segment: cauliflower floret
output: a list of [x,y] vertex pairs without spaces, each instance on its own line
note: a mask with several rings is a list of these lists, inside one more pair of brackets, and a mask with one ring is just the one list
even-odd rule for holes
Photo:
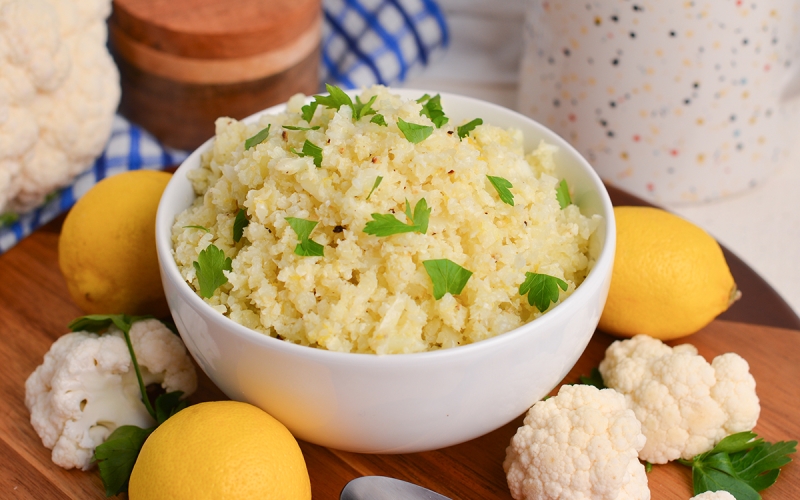
[[730,493],[721,489],[720,491],[707,491],[693,497],[689,500],[736,500],[736,498]]
[[626,408],[624,397],[610,389],[601,390],[589,385],[566,385],[561,387],[557,396],[538,402],[531,407],[507,450],[503,465],[512,497],[518,499],[623,500],[627,499],[646,500],[650,498],[645,469],[636,456],[645,443],[640,424],[631,410]]
[[[62,467],[88,469],[96,446],[100,444],[119,426],[131,424],[145,429],[155,424],[141,400],[141,392],[122,331],[113,326],[103,335],[86,332],[73,332],[60,337],[45,355],[43,363],[27,378],[25,402],[31,413],[31,423],[45,446],[52,450],[52,461]],[[195,391],[197,384],[195,370],[181,340],[156,319],[134,322],[129,334],[145,384],[159,384],[168,392],[183,391],[186,396]]]
[[691,344],[683,344],[673,348],[649,336],[639,335],[631,339],[614,342],[607,350],[599,369],[606,386],[621,392],[641,423],[647,442],[638,457],[656,465],[680,458],[687,459],[710,450],[727,435],[753,429],[761,410],[755,390],[755,382],[744,359],[733,353],[717,356],[710,365]]
[[10,210],[21,213],[41,204],[47,194],[70,183],[74,177],[89,168],[105,146],[111,132],[112,123],[120,96],[119,73],[106,47],[107,29],[105,21],[111,10],[111,0],[0,0],[0,139],[0,213]]

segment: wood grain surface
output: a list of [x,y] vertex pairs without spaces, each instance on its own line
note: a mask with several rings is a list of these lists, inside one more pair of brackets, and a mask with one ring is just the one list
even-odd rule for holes
[[111,21],[129,36],[143,44],[163,52],[177,56],[202,59],[223,58],[240,58],[268,52],[292,43],[298,35],[317,23],[321,10],[321,0],[239,0],[232,2],[213,0],[114,0]]
[[183,150],[193,150],[214,134],[214,121],[222,115],[240,119],[273,105],[284,102],[295,93],[312,94],[319,90],[320,47],[322,32],[321,0],[239,0],[235,2],[222,2],[218,0],[114,0],[109,26],[109,46],[120,72],[122,94],[119,111],[122,115],[151,133],[165,145]]
[[[45,448],[29,423],[29,414],[24,405],[24,381],[39,363],[52,342],[67,331],[66,324],[82,312],[71,302],[57,264],[57,243],[60,224],[59,219],[36,232],[0,258],[0,273],[4,284],[0,289],[0,324],[2,328],[0,347],[0,387],[2,391],[3,417],[0,421],[0,498],[73,499],[104,498],[103,489],[97,471],[64,470],[50,462],[50,451]],[[521,422],[521,416],[500,429],[464,444],[429,452],[401,455],[365,455],[332,450],[300,442],[308,466],[314,499],[336,499],[346,482],[362,475],[388,475],[420,484],[453,498],[470,499],[510,499],[502,467],[506,446]],[[686,340],[696,345],[706,358],[730,351],[737,352],[750,362],[762,404],[762,413],[756,431],[768,440],[791,440],[800,438],[800,422],[795,409],[800,398],[800,331],[732,321],[718,320]],[[685,500],[691,497],[690,470],[675,463],[654,467],[648,477],[653,500]],[[765,500],[800,498],[800,467],[796,461],[785,467],[777,483],[763,494]],[[565,380],[572,383],[599,363],[612,338],[598,331],[578,363]],[[745,266],[733,273],[745,293],[768,301],[774,292]],[[224,399],[224,395],[202,375],[200,387],[191,402]],[[780,320],[787,325],[798,320],[790,309]],[[732,307],[739,308],[750,305],[741,301]],[[736,313],[747,319],[747,310]]]

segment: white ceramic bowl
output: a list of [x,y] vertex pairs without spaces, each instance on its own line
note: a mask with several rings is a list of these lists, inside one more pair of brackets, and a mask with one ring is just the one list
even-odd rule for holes
[[[502,107],[471,98],[442,93],[442,103],[447,114],[455,123],[481,116],[485,123],[522,129],[527,152],[543,139],[558,146],[558,176],[565,178],[574,192],[573,200],[585,214],[600,214],[605,218],[598,235],[603,247],[594,269],[572,295],[538,319],[505,334],[470,345],[432,352],[383,356],[334,352],[287,343],[248,329],[212,310],[183,280],[172,257],[171,228],[176,215],[190,205],[195,195],[185,174],[199,166],[200,154],[211,147],[211,139],[186,159],[167,186],[158,208],[156,241],[164,288],[174,321],[191,354],[216,385],[232,399],[256,404],[285,424],[297,438],[328,447],[357,452],[382,453],[416,452],[454,445],[485,434],[511,421],[552,390],[575,364],[594,332],[607,296],[615,248],[615,227],[610,199],[601,181],[584,158],[561,138],[533,120]],[[416,98],[426,91],[395,89],[403,97]],[[283,106],[276,106],[261,113],[282,112]],[[261,112],[245,120],[255,122]]]

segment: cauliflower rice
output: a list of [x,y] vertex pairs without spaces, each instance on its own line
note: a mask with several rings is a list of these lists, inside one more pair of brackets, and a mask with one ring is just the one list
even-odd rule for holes
[[[462,123],[448,122],[416,145],[407,140],[396,125],[398,118],[420,125],[433,125],[428,116],[420,116],[421,104],[392,94],[378,85],[362,92],[362,103],[377,95],[372,107],[385,117],[386,127],[370,121],[371,115],[354,121],[352,107],[344,106],[337,110],[319,105],[309,125],[300,114],[306,96],[292,96],[284,113],[262,116],[257,124],[248,125],[229,118],[217,119],[214,147],[202,156],[200,168],[188,173],[198,196],[192,206],[177,216],[172,232],[175,259],[184,279],[199,291],[194,261],[212,243],[232,259],[232,270],[224,273],[228,280],[205,302],[238,323],[265,334],[294,343],[336,351],[381,354],[408,353],[448,348],[480,341],[517,328],[543,314],[518,292],[527,272],[547,274],[567,281],[568,291],[560,291],[559,302],[572,293],[588,274],[600,250],[592,237],[602,217],[584,217],[575,204],[562,209],[556,197],[554,146],[543,143],[527,156],[523,150],[522,132],[482,124],[461,141],[455,131]],[[373,213],[394,215],[403,223],[406,198],[412,206],[424,197],[431,210],[427,234],[413,232],[380,237],[363,232]],[[449,259],[474,273],[460,294],[434,299],[431,280],[421,262],[431,259]],[[324,246],[324,257],[303,257],[294,253],[299,238],[285,219],[291,217],[319,221],[309,238]],[[486,174],[505,178],[513,184],[514,207],[502,202]],[[317,168],[312,157],[297,156],[306,139],[322,148],[321,168]],[[239,208],[245,210],[249,221],[238,244],[233,241],[234,219]],[[245,141],[271,123],[268,139],[245,151]],[[286,130],[282,126],[321,126],[316,130]],[[367,200],[378,175],[384,179]]]

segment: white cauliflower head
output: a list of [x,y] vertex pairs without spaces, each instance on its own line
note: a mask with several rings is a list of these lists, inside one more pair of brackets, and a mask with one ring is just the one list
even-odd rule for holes
[[599,369],[606,386],[624,394],[627,403],[641,422],[647,441],[638,457],[657,465],[680,458],[687,459],[710,450],[727,435],[753,429],[761,410],[755,390],[755,381],[745,360],[736,354],[729,353],[716,357],[710,365],[698,352],[694,346],[687,344],[671,347],[649,336],[639,335],[631,339],[614,342],[607,350]]
[[70,183],[73,178],[89,168],[102,151],[110,135],[113,118],[120,98],[119,73],[106,47],[107,31],[105,20],[111,9],[111,0],[0,0],[0,131],[0,214],[8,210],[20,213],[39,205],[49,193]]
[[[145,429],[155,424],[141,400],[141,393],[128,349],[122,331],[112,326],[104,335],[86,332],[73,332],[60,337],[45,355],[43,363],[27,378],[25,403],[31,414],[31,423],[46,447],[52,449],[52,461],[62,467],[88,469],[95,449],[119,426],[131,424]],[[147,320],[134,323],[129,334],[145,384],[159,384],[168,392],[183,391],[186,396],[195,391],[197,384],[194,368],[181,340],[158,320]]]
[[631,410],[626,407],[624,397],[610,389],[601,390],[589,385],[566,385],[561,387],[557,396],[538,402],[531,407],[507,450],[503,465],[512,497],[516,499],[625,500],[648,500],[650,496],[645,469],[636,456],[645,443],[640,424]]
[[720,491],[707,491],[697,495],[691,498],[690,500],[736,500],[736,498],[730,493],[721,489]]

